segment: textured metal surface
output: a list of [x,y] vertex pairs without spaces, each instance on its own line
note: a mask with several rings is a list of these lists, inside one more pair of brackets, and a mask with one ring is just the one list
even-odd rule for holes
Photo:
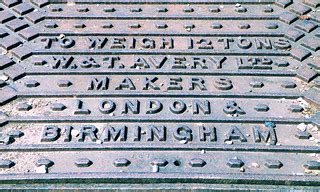
[[13,184],[16,189],[48,189],[53,188],[66,189],[181,189],[317,189],[320,184],[320,111],[319,80],[320,60],[320,2],[316,0],[256,0],[163,1],[104,1],[2,0],[0,6],[0,175],[1,189],[11,189]]

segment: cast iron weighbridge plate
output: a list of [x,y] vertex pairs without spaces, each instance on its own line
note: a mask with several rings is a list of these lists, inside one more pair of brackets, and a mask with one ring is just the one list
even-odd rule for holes
[[316,189],[320,184],[320,115],[319,111],[320,65],[320,0],[198,0],[190,1],[148,0],[144,1],[122,0],[61,0],[1,0],[0,7],[0,176],[1,189],[11,188],[13,183],[16,188],[87,188],[170,189],[177,188],[210,189],[214,188],[253,189],[261,188],[272,189],[288,188],[293,189]]

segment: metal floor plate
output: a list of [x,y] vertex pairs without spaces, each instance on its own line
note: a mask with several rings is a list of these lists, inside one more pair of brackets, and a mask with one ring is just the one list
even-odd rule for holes
[[139,1],[127,0],[61,0],[2,0],[0,4],[0,177],[1,189],[53,189],[161,189],[319,189],[320,183],[320,91],[320,0],[241,0],[196,0],[192,1],[148,0]]

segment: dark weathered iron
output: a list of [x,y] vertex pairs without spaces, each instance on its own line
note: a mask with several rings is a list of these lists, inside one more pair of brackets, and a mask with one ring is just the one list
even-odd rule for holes
[[41,0],[2,0],[0,7],[0,189],[22,188],[29,189],[154,189],[319,189],[320,181],[320,115],[319,111],[320,30],[320,0],[198,0],[190,1],[148,0],[142,1],[124,0],[120,1],[86,0],[59,1]]

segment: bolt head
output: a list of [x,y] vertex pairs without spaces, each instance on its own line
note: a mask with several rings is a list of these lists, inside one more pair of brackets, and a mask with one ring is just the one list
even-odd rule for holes
[[166,166],[168,163],[168,161],[164,159],[160,158],[156,158],[158,159],[154,159],[151,163],[151,165],[164,166]]
[[64,104],[60,103],[53,103],[51,107],[52,110],[55,111],[62,111],[67,108],[66,107]]
[[57,83],[58,86],[61,87],[68,87],[72,85],[72,83],[70,81],[66,80],[59,80]]
[[87,158],[80,158],[75,161],[75,165],[78,167],[88,167],[93,164],[93,162]]
[[231,168],[239,168],[243,166],[244,164],[244,163],[241,159],[235,158],[231,158],[233,159],[229,159],[227,163],[227,165]]
[[0,168],[10,168],[14,166],[16,164],[12,161],[7,159],[0,159]]
[[117,167],[125,167],[129,165],[130,165],[131,162],[127,159],[125,158],[119,158],[114,161],[114,165]]
[[22,131],[18,130],[10,130],[8,133],[9,136],[15,138],[19,138],[23,136],[24,134]]
[[17,106],[18,111],[28,111],[32,109],[32,105],[31,105],[27,103],[22,103]]
[[42,166],[51,167],[54,163],[54,162],[46,158],[42,158],[36,161],[36,166],[38,167]]
[[203,167],[207,164],[206,163],[203,159],[199,158],[193,158],[195,159],[191,159],[189,163],[190,166],[193,167]]
[[277,160],[267,160],[264,165],[268,168],[275,169],[280,169],[283,165],[281,161]]
[[290,111],[294,113],[302,112],[303,111],[303,107],[302,107],[299,105],[291,105],[289,108]]
[[261,88],[265,85],[261,82],[259,81],[252,81],[251,83],[250,81],[250,86],[254,88]]
[[36,87],[40,85],[40,83],[35,80],[28,80],[30,81],[26,81],[25,84],[26,87],[31,88]]
[[318,161],[308,161],[302,166],[305,168],[311,170],[320,170],[320,162]]
[[296,137],[299,139],[308,139],[312,136],[311,135],[309,132],[305,131],[300,131],[300,130],[295,134],[295,138]]
[[269,110],[269,109],[268,105],[264,104],[257,104],[254,109],[259,112],[265,112]]

